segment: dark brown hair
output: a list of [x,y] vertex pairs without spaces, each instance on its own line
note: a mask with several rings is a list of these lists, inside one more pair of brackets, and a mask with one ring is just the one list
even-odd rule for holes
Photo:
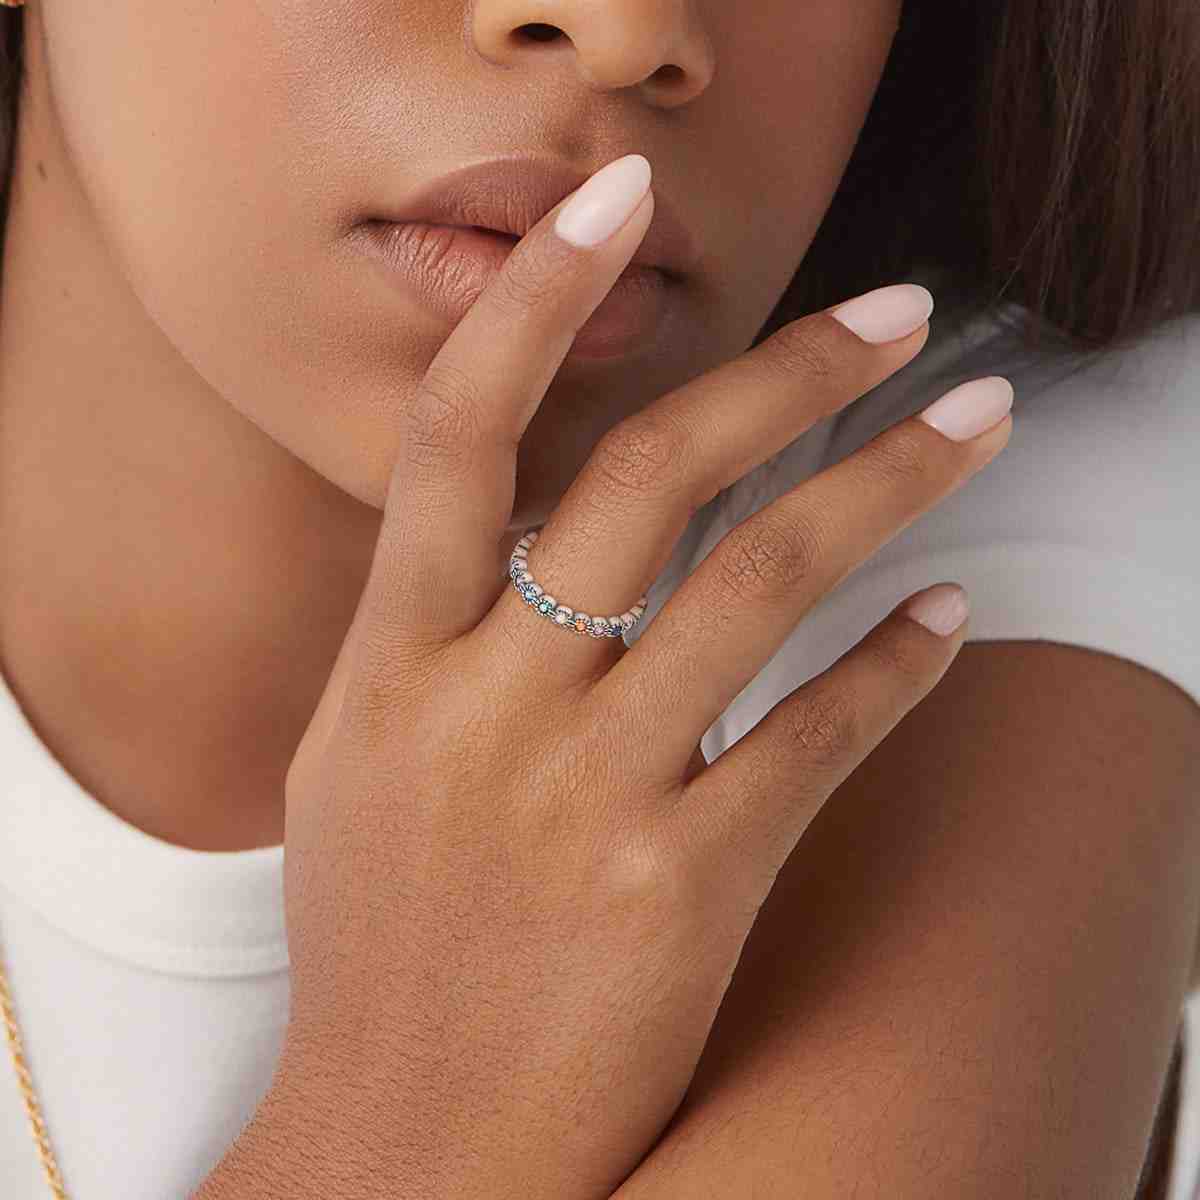
[[[930,284],[943,317],[954,311],[962,319],[1009,300],[1028,309],[1027,344],[1050,340],[1070,350],[1106,350],[1133,341],[1167,319],[1200,309],[1200,5],[1194,0],[907,0],[884,75],[842,180],[803,263],[755,343],[790,320],[885,283],[909,280]],[[0,247],[8,203],[16,109],[22,78],[23,8],[5,8],[0,31]],[[797,137],[803,137],[803,114],[797,114]]]

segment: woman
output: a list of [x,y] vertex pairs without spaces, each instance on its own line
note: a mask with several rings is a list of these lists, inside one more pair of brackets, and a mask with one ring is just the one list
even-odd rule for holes
[[1196,1176],[1187,1059],[1175,1076],[1200,904],[1196,492],[1200,26],[1192,3],[964,5],[693,0],[103,5],[28,0],[8,21],[13,150],[3,266],[0,646],[6,835],[0,842],[0,926],[19,1072],[0,1094],[0,1177],[5,1197],[439,1197],[925,1196],[1188,1197]]

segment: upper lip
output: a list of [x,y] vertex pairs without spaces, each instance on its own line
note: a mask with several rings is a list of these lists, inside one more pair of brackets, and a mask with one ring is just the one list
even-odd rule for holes
[[[382,219],[394,222],[417,222],[485,227],[521,238],[558,202],[589,179],[590,172],[548,160],[523,157],[487,160],[458,168],[423,186],[392,211],[381,213]],[[662,193],[655,189],[653,221],[630,262],[658,268],[670,277],[679,278],[688,272],[696,259],[696,247],[689,231]]]

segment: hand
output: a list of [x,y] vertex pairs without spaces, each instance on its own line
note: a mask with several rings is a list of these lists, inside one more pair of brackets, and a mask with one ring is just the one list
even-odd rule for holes
[[[963,483],[1007,444],[1011,420],[957,443],[914,416],[733,528],[675,593],[633,647],[561,628],[529,608],[507,576],[517,444],[579,329],[632,257],[653,216],[651,191],[614,235],[587,249],[556,236],[557,205],[515,247],[506,264],[441,347],[409,407],[369,579],[326,690],[287,775],[284,877],[292,974],[291,1018],[277,1079],[365,1158],[354,1195],[607,1197],[653,1145],[683,1097],[750,928],[781,866],[826,798],[942,676],[961,644],[966,626],[941,637],[895,611],[820,676],[788,695],[751,733],[706,767],[699,739],[819,599],[894,534]],[[627,610],[664,566],[694,510],[750,469],[912,359],[929,331],[873,346],[824,311],[793,322],[744,355],[663,396],[606,433],[527,554],[530,571],[557,600],[606,616]]]

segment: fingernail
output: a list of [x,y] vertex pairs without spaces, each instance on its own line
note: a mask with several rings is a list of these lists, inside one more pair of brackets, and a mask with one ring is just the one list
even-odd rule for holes
[[555,231],[558,236],[577,247],[592,247],[606,240],[622,227],[640,204],[650,186],[652,172],[649,161],[641,154],[629,154],[608,164],[590,177],[560,211],[555,223]]
[[941,636],[948,635],[960,626],[967,617],[969,605],[965,591],[962,587],[954,583],[947,582],[934,585],[910,598],[903,608],[903,612],[932,632]]
[[964,441],[984,432],[1000,422],[1011,409],[1014,393],[1012,385],[1005,377],[989,376],[964,383],[952,389],[920,413],[919,418],[952,440]]
[[883,287],[851,299],[832,310],[830,314],[865,341],[878,344],[898,339],[911,334],[925,322],[933,311],[934,301],[932,294],[921,285],[904,283]]

